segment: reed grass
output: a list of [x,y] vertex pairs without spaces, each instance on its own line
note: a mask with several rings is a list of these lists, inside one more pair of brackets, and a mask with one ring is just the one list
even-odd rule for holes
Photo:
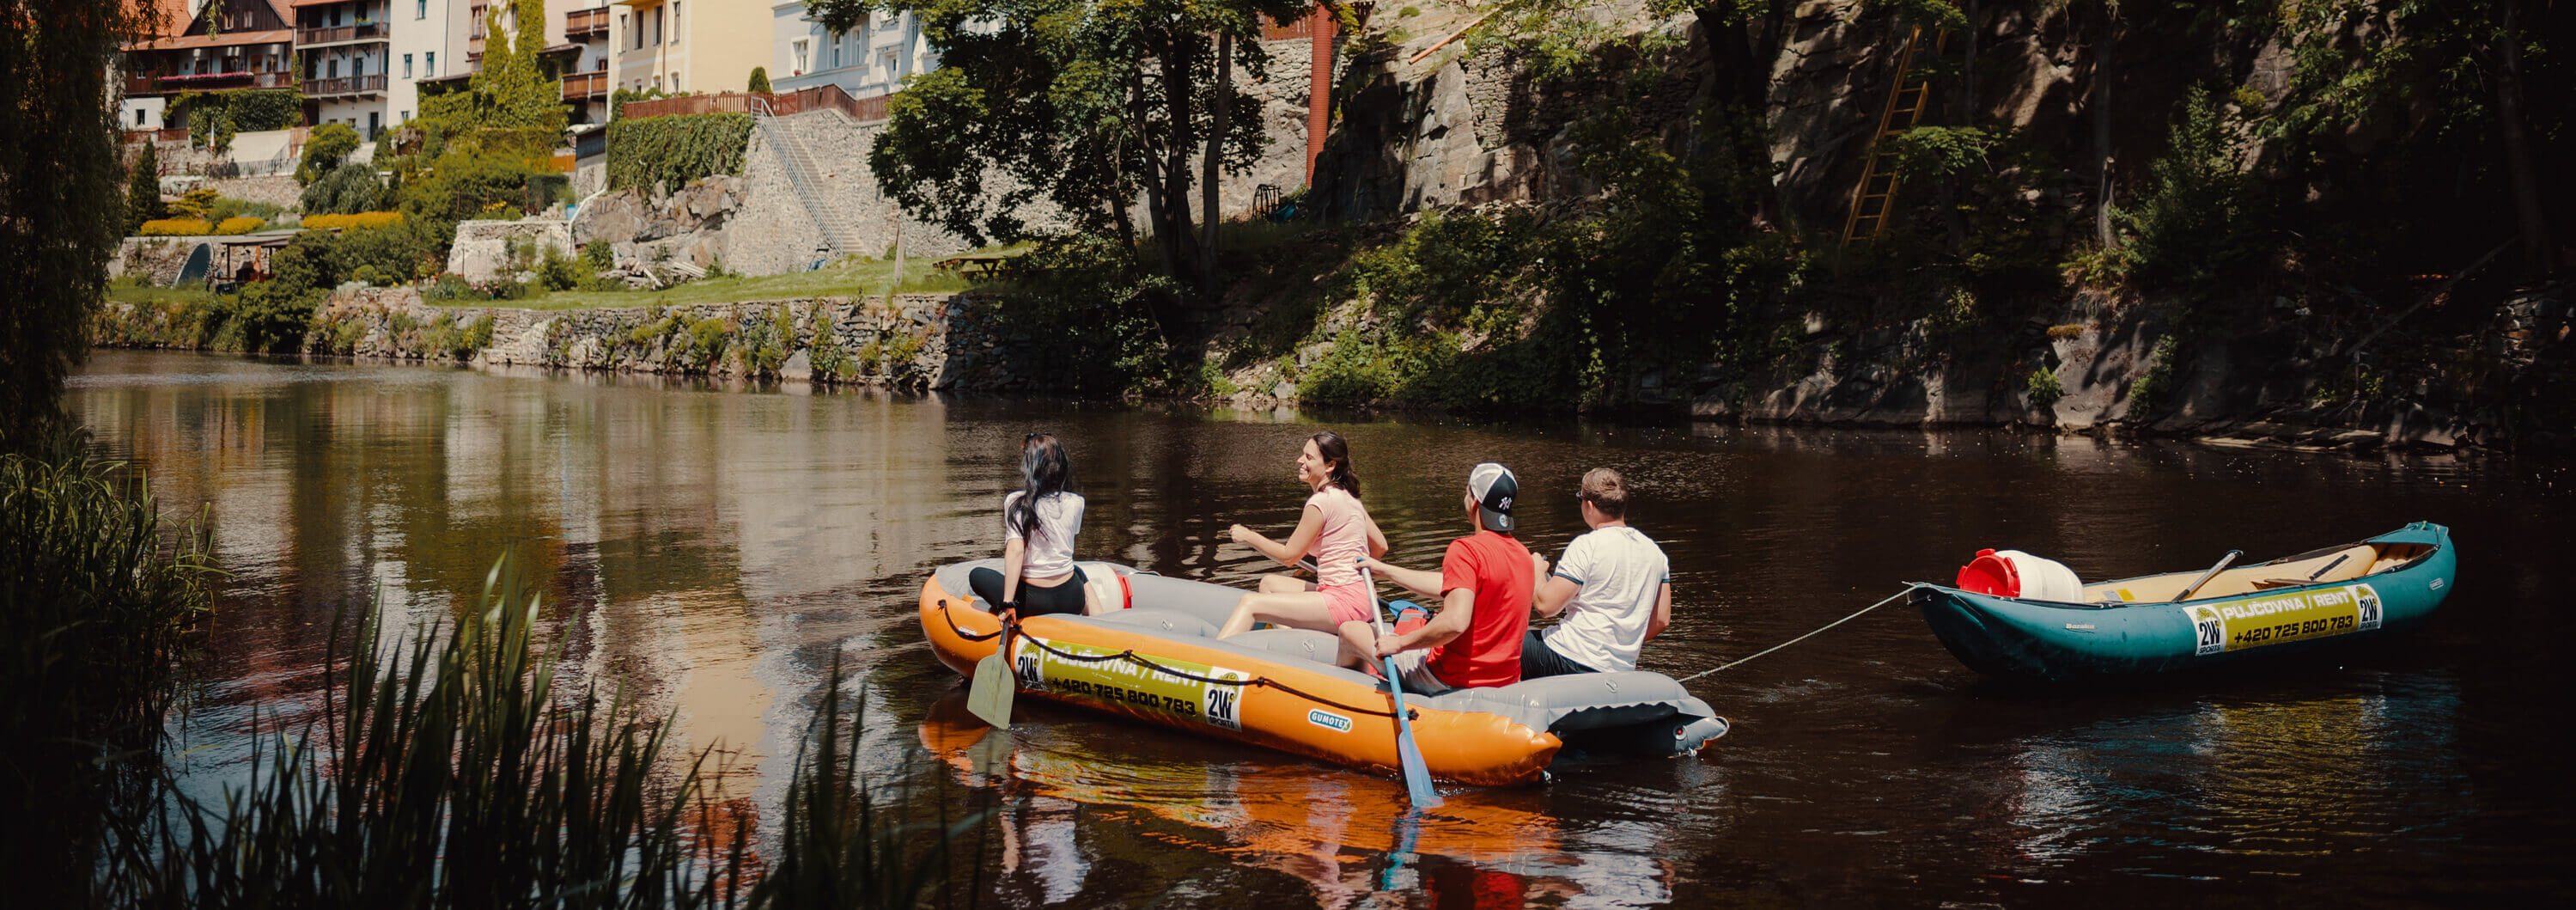
[[839,672],[816,711],[812,740],[799,753],[777,848],[765,863],[744,835],[718,839],[709,749],[672,756],[671,716],[648,717],[618,689],[559,690],[560,649],[538,646],[539,601],[506,557],[490,572],[478,607],[457,622],[419,628],[404,644],[389,641],[379,604],[345,637],[334,628],[333,674],[318,709],[294,733],[262,744],[250,782],[225,792],[219,805],[199,803],[164,781],[168,809],[120,829],[102,888],[106,905],[142,907],[352,906],[633,908],[658,907],[914,906],[943,872],[948,831],[912,847],[919,826],[890,825],[861,782],[855,760],[856,715],[844,722]]
[[37,907],[76,901],[87,883],[64,872],[94,861],[106,819],[146,810],[138,768],[152,759],[175,688],[173,668],[191,630],[209,608],[214,565],[207,531],[201,523],[166,534],[144,478],[121,465],[82,457],[79,432],[48,443],[49,453],[0,455],[0,745],[0,804],[14,811],[0,829],[0,855],[9,867],[41,871],[35,876],[11,876],[13,899]]

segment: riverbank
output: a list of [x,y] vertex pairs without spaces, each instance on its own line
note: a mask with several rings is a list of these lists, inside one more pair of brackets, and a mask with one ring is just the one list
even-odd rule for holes
[[[1679,416],[1736,423],[1865,427],[2007,426],[2070,433],[2183,437],[2218,443],[2316,449],[2555,450],[2568,442],[2563,430],[2542,423],[2570,389],[2567,298],[2562,287],[2516,297],[2467,332],[2399,324],[2357,340],[2286,306],[2271,321],[2196,335],[2178,330],[2180,306],[2079,291],[2058,307],[2013,320],[1920,318],[1853,324],[1812,312],[1771,333],[1763,359],[1714,357],[1675,371],[1650,363],[1608,364],[1594,380],[1616,394],[1606,411],[1649,420]],[[828,296],[666,306],[559,309],[430,305],[408,288],[339,291],[319,309],[298,351],[356,357],[1004,394],[1136,394],[1133,385],[1072,381],[1074,362],[1108,369],[1111,354],[1047,327],[1003,295],[966,293]],[[1225,308],[1202,314],[1201,367],[1156,363],[1160,375],[1185,377],[1162,394],[1249,409],[1315,404],[1403,410],[1479,411],[1534,354],[1583,342],[1551,331],[1547,312],[1509,312],[1513,326],[1480,333],[1428,329],[1352,301],[1326,307],[1310,294],[1234,295]],[[101,346],[224,350],[217,306],[180,295],[125,295],[104,305],[94,335]]]

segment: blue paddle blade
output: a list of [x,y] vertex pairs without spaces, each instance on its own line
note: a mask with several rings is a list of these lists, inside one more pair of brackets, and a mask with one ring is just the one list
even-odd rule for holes
[[1411,803],[1417,810],[1441,806],[1442,800],[1432,783],[1425,760],[1419,750],[1409,725],[1409,711],[1405,703],[1400,678],[1390,658],[1381,658],[1394,706],[1399,733],[1398,746],[1400,765]]

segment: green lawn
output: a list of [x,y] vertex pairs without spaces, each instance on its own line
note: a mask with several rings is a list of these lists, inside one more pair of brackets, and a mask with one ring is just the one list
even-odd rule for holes
[[[440,306],[500,306],[542,310],[556,310],[610,307],[680,306],[827,296],[856,297],[886,294],[893,269],[892,261],[865,261],[813,271],[758,277],[729,277],[690,282],[659,290],[590,291],[574,290],[551,292],[517,301],[445,301]],[[897,293],[945,293],[966,290],[974,285],[961,276],[933,268],[933,263],[944,257],[909,257]]]
[[205,303],[215,301],[215,296],[204,285],[200,284],[185,288],[172,288],[139,286],[123,283],[115,283],[110,286],[106,295],[106,300],[131,304],[176,303],[188,302]]

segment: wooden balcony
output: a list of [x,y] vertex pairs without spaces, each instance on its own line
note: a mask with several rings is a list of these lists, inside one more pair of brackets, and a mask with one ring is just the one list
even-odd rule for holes
[[386,41],[387,31],[385,23],[363,23],[345,26],[299,29],[296,43],[300,46],[308,46],[363,41]]
[[573,10],[566,13],[565,39],[569,41],[581,41],[606,37],[609,27],[609,12],[603,7],[583,10]]
[[159,76],[128,76],[125,93],[130,96],[164,94],[193,90],[212,90],[250,88],[269,89],[294,87],[296,82],[291,73],[282,71],[265,72],[240,71],[232,72]]
[[567,74],[562,79],[562,99],[566,101],[578,101],[606,95],[608,91],[608,80],[605,72]]
[[387,79],[383,74],[304,80],[303,93],[310,97],[345,95],[359,95],[384,92]]

